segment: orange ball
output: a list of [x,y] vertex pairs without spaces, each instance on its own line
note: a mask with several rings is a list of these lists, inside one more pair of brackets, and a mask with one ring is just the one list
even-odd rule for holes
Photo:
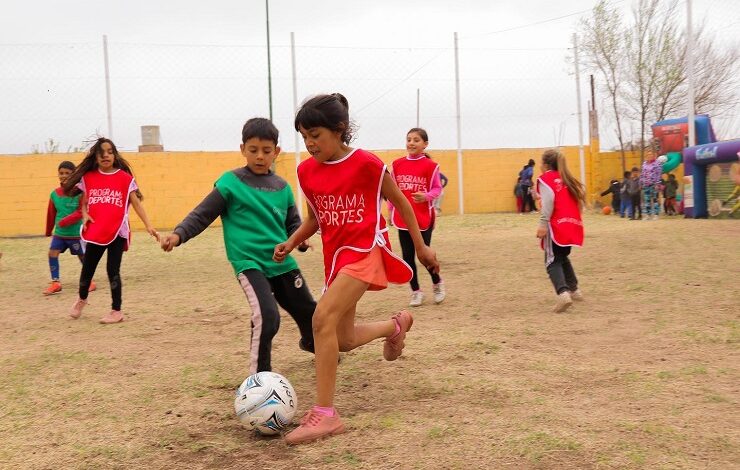
[[605,215],[610,215],[612,212],[612,207],[610,206],[604,206],[602,210],[602,213]]

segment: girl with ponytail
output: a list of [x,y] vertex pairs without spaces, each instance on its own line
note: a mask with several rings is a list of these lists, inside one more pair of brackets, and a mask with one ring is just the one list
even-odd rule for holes
[[571,306],[574,300],[580,301],[584,299],[571,263],[568,257],[572,246],[582,246],[584,234],[581,209],[585,199],[585,188],[569,171],[563,154],[554,148],[543,152],[541,168],[542,174],[537,180],[536,189],[541,199],[542,208],[539,225],[536,236],[541,240],[541,245],[545,253],[545,263],[546,269],[558,297],[554,310],[557,313],[563,312]]

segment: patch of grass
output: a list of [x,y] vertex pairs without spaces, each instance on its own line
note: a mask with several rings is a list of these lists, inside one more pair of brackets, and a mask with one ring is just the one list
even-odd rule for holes
[[706,375],[707,371],[706,366],[702,365],[693,365],[684,368],[680,371],[682,375],[691,376],[702,375]]
[[396,427],[402,422],[401,417],[395,414],[388,414],[390,415],[385,415],[381,417],[378,421],[379,425],[384,429],[391,429]]
[[517,439],[510,442],[511,447],[519,456],[527,458],[534,462],[538,462],[549,453],[578,451],[583,447],[581,443],[569,438],[555,436],[546,432],[533,432],[520,439]]
[[455,433],[455,431],[452,427],[448,426],[432,426],[427,433],[427,437],[431,439],[440,439]]
[[641,466],[646,463],[648,454],[646,449],[640,445],[634,442],[624,441],[617,441],[617,448],[622,451],[624,456],[632,462],[633,464]]

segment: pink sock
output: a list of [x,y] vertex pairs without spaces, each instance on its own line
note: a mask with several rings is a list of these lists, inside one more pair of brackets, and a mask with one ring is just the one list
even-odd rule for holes
[[312,410],[323,415],[328,417],[332,417],[336,415],[336,411],[334,407],[321,407],[317,405],[313,405]]

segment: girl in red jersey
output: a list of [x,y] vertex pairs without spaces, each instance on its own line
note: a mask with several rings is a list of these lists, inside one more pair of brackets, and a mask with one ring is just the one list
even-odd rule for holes
[[541,201],[541,216],[536,236],[541,239],[541,245],[545,252],[545,263],[547,272],[558,296],[554,311],[558,313],[563,312],[569,308],[574,300],[583,301],[583,295],[578,286],[578,281],[568,256],[572,246],[582,246],[584,237],[583,225],[581,215],[581,206],[585,199],[585,192],[583,186],[568,170],[564,156],[557,150],[552,149],[543,152],[541,169],[543,173],[537,180],[536,189]]
[[[406,140],[407,156],[395,160],[392,164],[391,174],[399,188],[412,207],[425,245],[430,246],[436,217],[433,202],[441,194],[442,188],[440,177],[439,165],[430,158],[425,152],[428,142],[428,133],[422,128],[412,128],[407,134]],[[423,293],[420,288],[416,269],[414,244],[407,227],[399,212],[389,203],[391,221],[397,227],[404,261],[410,265],[413,273],[410,283],[412,293],[409,305],[413,307],[420,306],[423,301]],[[445,287],[438,273],[430,271],[433,284],[434,301],[439,305],[445,298]]]
[[122,294],[122,286],[120,276],[120,268],[123,252],[127,250],[130,243],[130,230],[128,218],[129,203],[134,209],[144,224],[148,233],[159,241],[159,234],[151,225],[141,202],[142,196],[134,179],[130,165],[118,152],[113,142],[106,138],[99,138],[90,149],[86,156],[64,183],[63,187],[67,193],[71,195],[82,192],[81,210],[82,214],[81,240],[86,243],[85,256],[79,282],[79,299],[74,303],[70,316],[75,319],[79,318],[87,302],[90,282],[103,253],[108,250],[107,271],[111,287],[112,303],[112,311],[99,321],[104,324],[117,323],[124,320],[121,310]]
[[412,275],[410,267],[391,251],[385,221],[380,212],[382,197],[389,199],[400,213],[413,240],[419,260],[430,270],[439,271],[439,266],[434,251],[425,245],[412,208],[391,177],[382,161],[369,152],[348,147],[352,137],[347,100],[340,94],[318,95],[304,103],[295,118],[295,129],[301,133],[306,147],[312,157],[302,162],[297,170],[299,183],[311,209],[302,224],[287,241],[275,246],[274,259],[280,262],[297,246],[320,229],[323,244],[325,271],[325,291],[316,308],[313,320],[317,390],[316,405],[302,418],[300,426],[285,437],[287,444],[297,444],[344,432],[344,426],[333,406],[336,381],[338,351],[349,351],[378,338],[385,338],[383,353],[386,360],[395,360],[401,355],[407,331],[412,327],[413,317],[406,310],[395,314],[390,320],[355,324],[356,304],[367,290],[382,290],[390,283],[407,283]]

